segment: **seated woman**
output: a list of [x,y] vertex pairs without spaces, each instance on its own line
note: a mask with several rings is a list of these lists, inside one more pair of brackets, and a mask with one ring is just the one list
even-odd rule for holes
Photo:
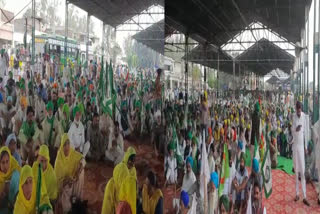
[[[33,174],[32,169],[29,165],[25,165],[22,169],[19,184],[19,191],[14,207],[14,214],[35,214],[37,209],[40,211],[37,213],[46,214],[52,214],[52,207],[49,201],[49,199],[44,184],[41,185],[41,191],[37,192],[37,184],[35,178]],[[40,198],[39,205],[37,205],[37,194],[40,194]],[[39,206],[38,208],[36,207]]]
[[7,146],[5,146],[0,149],[0,213],[8,213],[13,210],[13,206],[15,202],[15,197],[18,192],[19,183],[20,167],[17,161],[11,156],[11,152]]
[[101,214],[114,214],[115,212],[116,199],[115,182],[113,176],[108,182],[105,189],[103,202]]
[[120,163],[116,165],[113,171],[113,177],[109,180],[105,189],[103,204],[102,210],[102,214],[114,214],[117,208],[119,200],[120,200],[119,195],[121,188],[122,184],[127,176],[132,176],[136,181],[136,170],[134,165],[136,152],[134,148],[133,147],[129,147],[126,152],[123,159]]
[[126,177],[122,183],[119,195],[119,202],[117,206],[116,213],[117,214],[136,214],[137,193],[137,185],[135,177],[134,177],[130,175]]
[[143,185],[142,194],[142,200],[143,212],[146,214],[162,214],[163,212],[163,195],[161,191],[157,186],[157,182],[156,175],[151,171],[150,170],[147,176],[146,181],[147,182]]
[[64,133],[61,138],[61,142],[57,157],[55,164],[54,170],[57,178],[58,194],[57,209],[61,210],[64,213],[68,212],[71,208],[71,196],[75,196],[78,199],[82,200],[82,193],[84,181],[84,171],[85,161],[82,154],[78,152],[71,148],[69,139],[68,134]]
[[20,167],[22,162],[20,154],[17,151],[17,141],[16,137],[14,133],[13,133],[9,135],[6,140],[5,144],[9,149],[11,153],[11,154],[15,159],[18,163]]
[[34,162],[32,169],[35,177],[36,183],[38,178],[38,176],[37,178],[39,168],[39,164],[41,164],[42,170],[42,183],[45,183],[46,188],[47,192],[50,202],[53,206],[54,207],[58,192],[57,180],[56,175],[52,166],[50,163],[49,150],[47,145],[41,145],[39,150],[38,157],[36,162]]

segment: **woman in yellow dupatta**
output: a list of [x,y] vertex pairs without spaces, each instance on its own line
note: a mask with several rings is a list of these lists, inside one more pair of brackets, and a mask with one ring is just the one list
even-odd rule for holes
[[[14,214],[35,214],[36,212],[36,194],[37,194],[36,190],[37,184],[33,174],[32,168],[28,165],[25,165],[22,169],[19,184],[19,193],[18,193],[14,208]],[[42,182],[41,189],[40,206],[39,213],[52,213],[52,208],[48,197],[46,193],[46,189],[43,183]]]
[[102,214],[114,214],[118,204],[119,200],[119,195],[122,184],[126,177],[130,175],[136,179],[136,170],[134,166],[135,157],[136,153],[135,149],[133,147],[129,147],[126,152],[123,159],[120,163],[116,165],[113,171],[113,178],[110,179],[105,189],[103,204],[102,210]]
[[156,175],[151,171],[150,170],[147,176],[146,181],[147,182],[143,185],[142,194],[142,202],[143,212],[146,214],[162,214],[163,212],[163,195],[161,191],[157,186],[157,182]]
[[71,196],[74,196],[82,201],[82,195],[84,180],[84,171],[85,161],[82,154],[78,152],[71,148],[69,139],[68,134],[64,133],[61,138],[61,142],[57,157],[55,164],[54,170],[57,178],[58,192],[59,196],[58,203],[59,209],[63,209],[63,212],[68,212],[71,208],[71,204],[70,200]]
[[104,196],[103,204],[101,214],[113,214],[115,213],[116,195],[114,178],[112,177],[108,182],[105,189]]
[[37,176],[38,172],[40,162],[41,163],[42,167],[42,175],[43,181],[45,184],[49,198],[52,204],[54,205],[54,201],[57,199],[58,191],[57,180],[56,175],[52,166],[50,163],[49,150],[47,145],[41,145],[39,150],[38,157],[38,158],[36,162],[35,161],[32,168],[35,179],[37,182]]
[[5,147],[0,148],[0,213],[5,213],[10,209],[12,209],[15,199],[16,194],[17,194],[19,189],[19,185],[20,167],[17,161],[11,156],[11,152],[7,146],[3,146]]
[[[137,193],[137,183],[136,178],[130,175],[126,177],[122,183],[119,195],[119,201],[116,212],[118,214],[136,214]],[[127,208],[129,207],[130,209]]]
[[127,176],[130,175],[132,175],[136,180],[136,170],[134,166],[136,152],[134,148],[133,147],[129,147],[126,152],[123,159],[120,163],[116,165],[113,171],[113,176],[115,184],[116,195],[116,199],[117,203],[119,201],[118,194],[120,191],[120,190],[122,183]]

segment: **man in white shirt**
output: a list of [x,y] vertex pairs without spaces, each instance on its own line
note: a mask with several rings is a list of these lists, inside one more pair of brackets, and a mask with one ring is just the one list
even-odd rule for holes
[[124,146],[123,137],[121,133],[120,132],[119,123],[116,121],[114,124],[114,133],[110,133],[109,141],[107,149],[105,152],[105,158],[111,161],[116,165],[119,163],[120,163],[123,158],[124,154]]
[[294,200],[297,201],[299,200],[299,175],[300,173],[301,179],[302,188],[303,196],[303,202],[305,205],[310,206],[309,202],[307,201],[306,194],[306,190],[305,169],[305,154],[307,150],[307,149],[304,136],[307,130],[306,129],[306,122],[305,115],[302,111],[302,105],[299,101],[296,104],[296,113],[293,117],[292,127],[293,143],[292,149],[293,153],[293,160],[294,168],[296,176],[296,196]]
[[79,152],[81,152],[85,158],[90,148],[90,142],[85,142],[84,126],[83,125],[81,121],[81,114],[80,109],[77,105],[73,110],[73,114],[74,120],[69,130],[68,135],[70,140],[70,144],[72,147],[73,148]]
[[181,189],[182,190],[186,191],[189,195],[189,196],[192,195],[193,191],[193,188],[196,183],[196,178],[194,173],[192,169],[193,165],[193,161],[192,157],[188,156],[186,159],[186,172],[183,178],[183,181]]

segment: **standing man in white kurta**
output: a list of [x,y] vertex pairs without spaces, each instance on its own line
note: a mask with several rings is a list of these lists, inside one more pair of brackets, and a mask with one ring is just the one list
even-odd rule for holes
[[307,201],[306,194],[305,168],[305,153],[307,150],[304,135],[306,132],[306,120],[305,115],[302,111],[302,105],[299,101],[296,104],[296,113],[293,117],[292,129],[293,137],[293,158],[294,168],[296,176],[296,194],[295,201],[299,201],[299,175],[300,173],[302,187],[303,197],[303,203],[307,205],[308,206],[310,206],[309,202]]

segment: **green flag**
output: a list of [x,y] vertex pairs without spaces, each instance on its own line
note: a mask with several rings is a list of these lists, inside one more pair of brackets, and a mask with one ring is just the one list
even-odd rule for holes
[[219,197],[220,199],[220,197],[223,193],[225,181],[228,177],[229,179],[229,170],[230,172],[229,165],[229,161],[228,148],[227,144],[224,144],[223,157],[221,170],[220,177],[220,182],[218,191]]
[[40,163],[39,162],[38,172],[38,176],[36,190],[36,210],[38,211],[40,210],[40,206],[41,192],[41,188],[42,176],[41,169],[42,167]]
[[271,195],[272,191],[272,183],[271,166],[271,161],[270,157],[269,144],[267,146],[267,150],[262,163],[261,169],[262,169],[263,183],[265,195],[266,199],[267,198]]

